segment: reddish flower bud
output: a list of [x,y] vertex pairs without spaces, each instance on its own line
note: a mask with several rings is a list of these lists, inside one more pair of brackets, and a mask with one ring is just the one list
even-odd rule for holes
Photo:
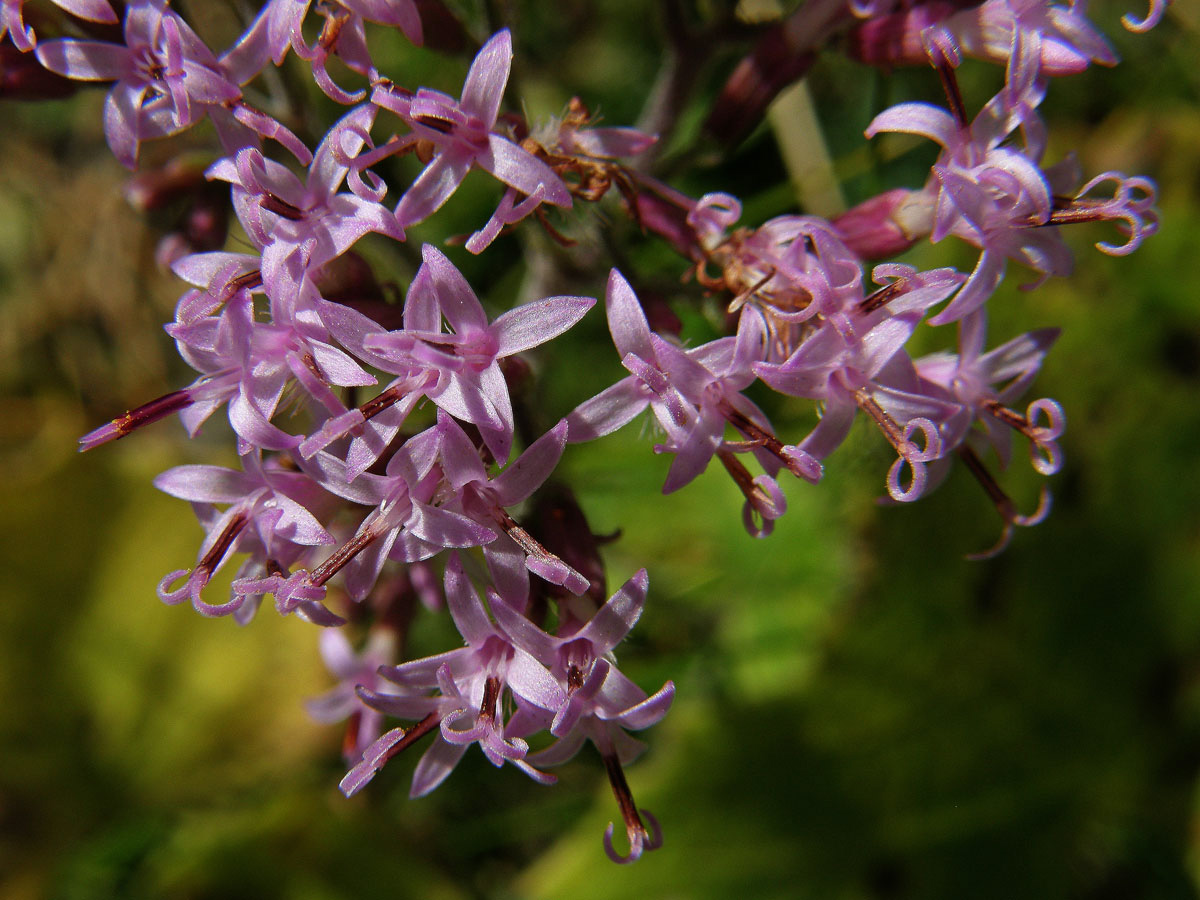
[[833,220],[832,225],[845,244],[861,259],[868,261],[887,259],[906,251],[929,234],[932,226],[932,205],[924,193],[900,188],[882,193],[855,206]]
[[955,12],[959,6],[947,0],[935,0],[905,10],[865,20],[853,28],[847,36],[847,53],[851,58],[867,64],[887,68],[898,66],[927,66],[929,62],[922,39],[922,32],[927,28],[942,21]]
[[762,119],[771,103],[784,89],[804,76],[815,62],[816,52],[798,49],[785,23],[780,23],[766,32],[749,55],[741,61],[727,80],[704,125],[705,130],[725,146],[734,146],[750,133]]

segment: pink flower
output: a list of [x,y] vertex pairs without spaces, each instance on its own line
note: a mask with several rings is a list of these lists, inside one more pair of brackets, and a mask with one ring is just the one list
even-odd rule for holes
[[[447,604],[455,624],[467,646],[380,670],[380,675],[402,689],[386,694],[361,689],[358,694],[372,708],[401,718],[427,721],[440,732],[415,769],[410,794],[415,797],[430,793],[446,779],[471,744],[477,742],[489,761],[498,767],[508,761],[542,784],[554,782],[554,777],[539,771],[524,760],[529,746],[521,737],[506,737],[504,715],[506,694],[546,711],[558,710],[566,699],[563,690],[543,665],[491,621],[478,595],[464,573],[456,555],[446,565],[445,583]],[[394,753],[394,749],[408,733],[402,728],[382,736],[340,783],[347,797],[361,789]],[[493,610],[504,604],[493,595],[491,599]]]
[[95,41],[63,39],[45,42],[37,48],[38,58],[48,69],[69,78],[87,81],[117,81],[107,96],[104,121],[106,139],[116,158],[130,169],[135,168],[141,140],[172,135],[190,127],[208,114],[228,147],[237,148],[252,142],[254,134],[278,140],[306,164],[311,157],[295,136],[273,120],[243,104],[240,87],[230,79],[210,49],[163,0],[134,0],[126,9],[124,25],[125,45]]
[[318,147],[303,183],[290,169],[266,157],[256,148],[241,149],[234,159],[221,159],[208,170],[207,177],[230,182],[237,217],[263,252],[263,278],[271,294],[297,293],[301,276],[341,255],[365,234],[373,231],[403,242],[404,232],[390,211],[377,201],[338,191],[350,170],[350,162],[362,149],[378,109],[366,103],[348,113],[332,127]]
[[396,113],[413,131],[385,150],[391,154],[413,146],[421,140],[434,148],[433,158],[398,203],[395,213],[404,228],[422,221],[439,209],[451,196],[473,166],[486,171],[527,197],[540,196],[543,202],[562,207],[571,207],[571,196],[559,177],[544,163],[495,130],[500,107],[511,64],[512,44],[508,30],[501,30],[486,43],[471,65],[459,101],[436,90],[421,88],[414,94],[392,90],[385,85],[376,89],[371,101]]
[[392,362],[437,373],[437,383],[425,389],[425,394],[447,413],[478,426],[488,448],[501,463],[509,457],[513,434],[513,414],[509,392],[498,361],[553,339],[577,323],[595,302],[593,298],[564,296],[547,298],[510,309],[491,322],[467,281],[445,255],[429,244],[422,247],[423,264],[409,289],[404,311],[404,329],[366,338],[364,348]]
[[353,103],[362,98],[363,92],[349,94],[335,84],[326,72],[326,61],[333,52],[352,70],[369,77],[376,74],[365,40],[364,20],[399,28],[414,45],[421,45],[423,36],[420,16],[414,0],[330,0],[318,4],[318,11],[326,22],[316,41],[310,47],[303,35],[302,27],[313,0],[269,0],[252,25],[233,47],[222,56],[222,63],[238,83],[245,84],[261,71],[269,60],[280,66],[290,48],[311,63],[314,78],[326,95],[340,103]]

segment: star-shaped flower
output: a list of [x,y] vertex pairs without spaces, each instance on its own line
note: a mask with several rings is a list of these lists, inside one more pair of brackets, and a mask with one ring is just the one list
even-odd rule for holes
[[403,330],[378,334],[365,340],[365,348],[392,361],[438,372],[437,384],[425,388],[425,394],[450,415],[477,426],[494,457],[500,462],[508,460],[513,436],[513,414],[509,392],[498,361],[555,338],[577,323],[596,301],[592,298],[567,296],[546,298],[511,309],[490,322],[471,286],[453,264],[438,249],[426,244],[422,249],[424,263],[414,279],[405,304]]
[[375,90],[371,101],[398,114],[413,131],[393,146],[399,150],[423,141],[434,148],[433,158],[396,206],[396,216],[405,227],[427,219],[448,200],[473,166],[481,168],[525,196],[541,195],[543,202],[566,208],[571,206],[571,196],[559,177],[544,163],[495,130],[503,94],[508,80],[512,56],[512,39],[507,29],[498,32],[484,45],[470,67],[460,99],[423,87],[414,94],[394,91],[383,85]]

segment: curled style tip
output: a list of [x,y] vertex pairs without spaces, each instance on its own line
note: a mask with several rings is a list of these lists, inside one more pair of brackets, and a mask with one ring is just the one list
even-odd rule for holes
[[609,823],[604,836],[605,852],[612,861],[621,864],[634,863],[644,852],[660,848],[663,842],[661,829],[655,817],[646,810],[637,808],[615,749],[605,749],[602,756],[612,789],[621,811],[630,847],[627,856],[620,856],[613,844],[614,823]]
[[1140,20],[1129,14],[1125,14],[1121,19],[1122,24],[1127,30],[1137,33],[1145,33],[1158,25],[1165,13],[1170,0],[1150,0],[1149,8],[1146,16]]
[[[895,446],[899,455],[889,470],[887,481],[888,494],[897,502],[910,502],[919,498],[925,489],[927,478],[925,463],[937,459],[941,454],[941,441],[935,424],[927,418],[917,417],[905,424],[902,441]],[[906,465],[912,473],[907,486],[903,486],[901,476]],[[918,430],[923,435],[923,447],[911,439]]]
[[765,537],[773,531],[774,521],[782,516],[787,509],[786,498],[773,477],[766,475],[753,476],[731,450],[723,448],[717,451],[717,456],[746,498],[743,510],[743,522],[748,533],[753,537]]
[[[1050,398],[1041,398],[1030,403],[1024,416],[996,401],[985,402],[984,408],[996,419],[1024,435],[1030,442],[1031,464],[1038,473],[1045,476],[1054,474],[1061,468],[1063,457],[1057,440],[1065,430],[1065,415],[1060,404]],[[1044,416],[1045,424],[1039,422]]]
[[644,852],[659,849],[663,843],[661,827],[654,816],[647,810],[641,809],[637,811],[649,826],[649,831],[639,818],[636,823],[636,827],[631,828],[627,821],[626,826],[631,851],[623,857],[613,846],[614,824],[610,822],[606,829],[603,841],[606,855],[614,862],[620,864],[629,864],[638,860]]
[[[1095,247],[1109,256],[1125,256],[1137,249],[1146,238],[1158,232],[1159,220],[1155,204],[1157,200],[1157,188],[1152,180],[1139,176],[1129,177],[1115,170],[1097,176],[1081,187],[1074,197],[1052,211],[1047,223],[1052,225],[1104,221],[1116,222],[1118,230],[1126,239],[1121,243],[1097,242]],[[1111,186],[1112,196],[1095,196],[1106,190]]]
[[1001,553],[1008,545],[1015,526],[1030,527],[1041,523],[1051,511],[1052,499],[1048,486],[1042,485],[1037,506],[1033,513],[1025,516],[1019,513],[1014,502],[1000,487],[974,451],[970,447],[963,445],[957,451],[960,458],[988,495],[1003,520],[1003,530],[997,542],[990,548],[984,551],[966,555],[967,559],[975,561],[989,559]]
[[[1032,466],[1038,473],[1047,476],[1055,473],[1061,468],[1063,456],[1057,441],[1065,429],[1065,415],[1061,407],[1056,401],[1044,398],[1032,402],[1027,408],[1026,419],[1030,425],[1028,436],[1031,442],[1030,453]],[[1039,425],[1038,421],[1041,414],[1045,415],[1047,425]]]

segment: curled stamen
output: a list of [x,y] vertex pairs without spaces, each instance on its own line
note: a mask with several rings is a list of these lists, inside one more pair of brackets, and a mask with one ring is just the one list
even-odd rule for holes
[[[240,607],[246,598],[241,595],[236,595],[224,604],[209,604],[201,599],[201,592],[207,585],[211,577],[210,571],[198,567],[191,570],[184,569],[171,572],[158,583],[157,592],[162,602],[168,605],[177,605],[190,599],[195,610],[204,616],[215,617],[227,615]],[[171,591],[170,587],[181,579],[185,579],[181,586]]]
[[[928,419],[919,417],[911,420],[906,424],[900,445],[896,447],[899,457],[888,470],[887,485],[889,495],[898,502],[910,502],[920,497],[925,488],[927,472],[924,463],[938,458],[941,454],[941,442],[936,426]],[[911,477],[907,488],[902,487],[901,474],[905,465],[910,469]],[[911,440],[916,431],[920,431],[924,439],[924,446],[920,447]]]
[[[926,467],[921,463],[902,457],[898,457],[889,469],[886,482],[888,492],[892,499],[898,502],[910,502],[919,498],[924,490],[927,479]],[[907,488],[902,483],[902,474],[906,465],[910,471],[910,478]]]
[[313,585],[311,573],[302,568],[288,576],[277,569],[260,578],[251,576],[235,579],[233,585],[234,593],[244,600],[269,594],[274,595],[278,612],[283,616],[295,613],[305,620],[324,627],[337,627],[345,624],[345,620],[322,605],[326,592],[324,586]]
[[1139,21],[1130,14],[1123,15],[1121,20],[1122,24],[1127,30],[1137,33],[1144,33],[1155,27],[1163,17],[1170,0],[1150,0],[1149,8],[1146,17]]
[[765,474],[754,477],[730,449],[721,448],[716,454],[745,497],[746,502],[743,508],[743,521],[747,531],[752,537],[765,537],[773,531],[774,521],[786,513],[786,499],[774,479]]
[[[1107,255],[1123,256],[1133,252],[1145,239],[1158,231],[1158,217],[1154,207],[1156,200],[1156,187],[1152,181],[1143,177],[1126,177],[1121,172],[1110,171],[1097,176],[1083,186],[1075,196],[1053,211],[1045,224],[1053,225],[1100,221],[1113,221],[1119,223],[1119,230],[1127,232],[1125,243],[1117,245],[1099,241],[1095,246]],[[1086,196],[1100,186],[1110,182],[1114,185],[1112,196],[1107,198]]]
[[[1057,402],[1044,398],[1032,402],[1027,409],[1026,418],[1030,425],[1029,437],[1031,441],[1030,452],[1032,465],[1039,474],[1048,476],[1058,471],[1062,464],[1062,454],[1056,440],[1062,433],[1065,427],[1065,416],[1061,407]],[[1039,426],[1037,422],[1041,413],[1045,414],[1047,422],[1046,426]]]
[[[244,600],[244,596],[236,596],[223,604],[208,604],[201,599],[201,593],[232,548],[236,540],[249,522],[249,516],[244,512],[233,515],[197,564],[192,570],[177,570],[164,577],[156,588],[160,599],[168,605],[176,605],[190,599],[194,608],[203,615],[214,617],[226,615],[239,607]],[[171,585],[184,578],[183,584],[174,590],[170,589]]]
[[958,448],[957,453],[992,501],[1003,521],[1002,533],[996,543],[987,550],[966,555],[967,559],[975,561],[988,559],[997,555],[1007,547],[1015,526],[1030,527],[1041,523],[1051,511],[1051,494],[1044,484],[1039,494],[1039,503],[1034,512],[1028,515],[1018,513],[1015,504],[999,485],[971,447],[963,445]]
[[[615,752],[607,752],[602,754],[613,792],[621,810],[630,847],[629,853],[622,857],[613,846],[612,838],[614,831],[613,823],[608,824],[604,837],[605,853],[616,863],[627,864],[636,861],[645,851],[659,849],[662,845],[662,831],[656,819],[646,810],[639,810],[636,806],[618,758]],[[642,815],[650,825],[649,832],[642,820]]]
[[[853,394],[859,407],[871,417],[900,457],[890,467],[886,482],[889,495],[898,502],[911,502],[922,494],[927,481],[925,463],[940,458],[942,454],[942,443],[937,427],[929,418],[915,417],[907,422],[903,428],[862,388]],[[901,476],[906,465],[910,470],[911,476],[907,487],[902,486]],[[911,439],[918,430],[925,439],[921,447]]]
[[[1062,453],[1056,442],[1065,429],[1065,415],[1060,405],[1054,400],[1044,398],[1031,402],[1024,417],[994,400],[985,402],[983,406],[993,417],[1023,434],[1031,443],[1030,450],[1032,466],[1042,475],[1051,475],[1058,471],[1062,463]],[[1039,425],[1038,421],[1041,415],[1045,415],[1046,425]]]

